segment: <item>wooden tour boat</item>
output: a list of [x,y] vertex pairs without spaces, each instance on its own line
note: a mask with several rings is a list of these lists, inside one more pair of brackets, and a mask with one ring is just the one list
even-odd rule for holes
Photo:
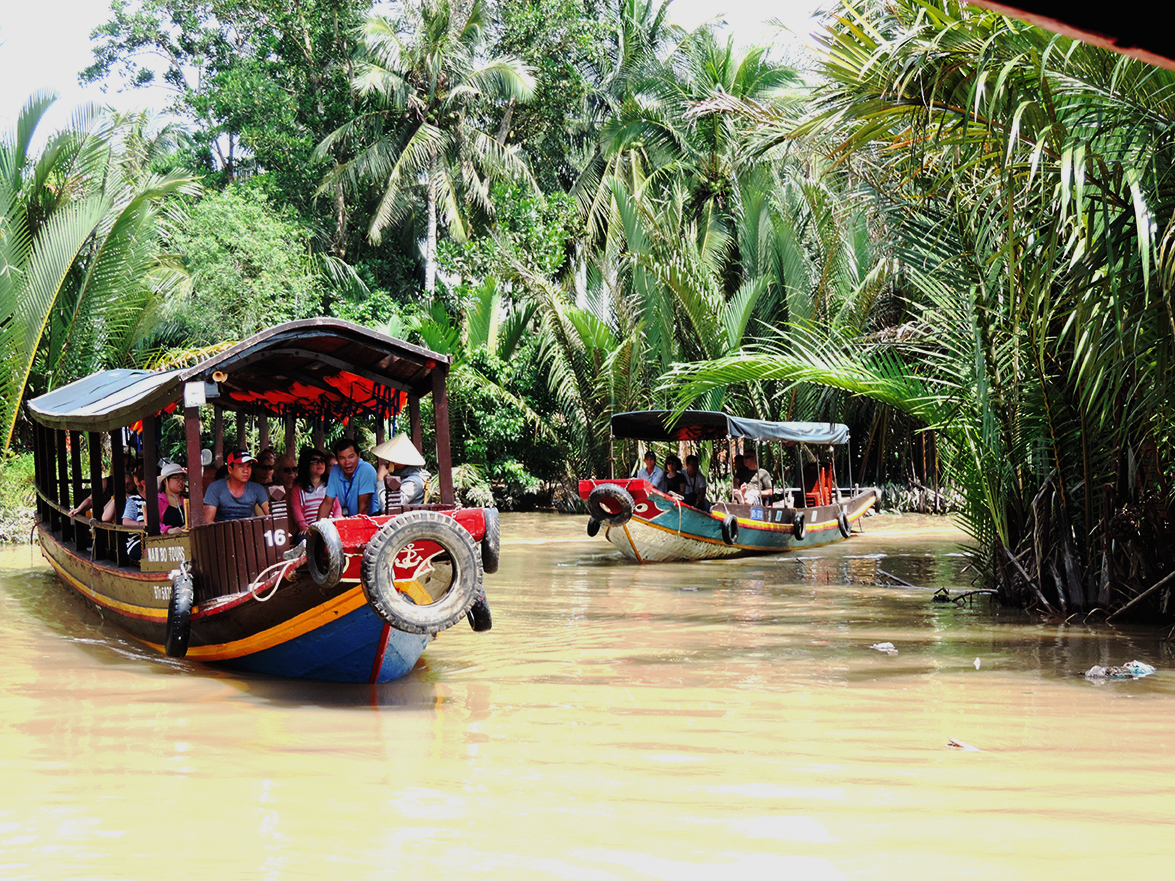
[[[665,443],[727,440],[733,460],[735,439],[774,442],[797,449],[802,486],[776,487],[770,496],[755,504],[716,501],[708,512],[689,505],[681,499],[658,490],[642,478],[579,481],[579,492],[589,511],[588,533],[594,536],[600,531],[623,555],[640,563],[708,559],[781,552],[795,547],[816,547],[845,539],[877,499],[876,489],[840,489],[835,479],[835,447],[849,443],[847,426],[827,423],[758,421],[707,411],[685,411],[675,420],[669,411],[641,411],[614,415],[611,424],[613,438]],[[805,448],[814,454],[812,462],[804,463]]]
[[[412,669],[432,636],[466,618],[476,631],[491,626],[482,574],[497,571],[500,540],[496,508],[457,508],[452,482],[446,384],[450,358],[344,321],[312,319],[286,323],[257,334],[192,367],[162,371],[116,369],[89,376],[28,402],[34,428],[38,533],[43,553],[66,586],[136,639],[168,655],[285,677],[373,683],[401,678]],[[374,420],[377,440],[406,413],[412,440],[421,449],[420,399],[433,394],[440,503],[403,506],[390,491],[382,515],[345,517],[313,524],[305,541],[293,546],[294,525],[283,508],[265,517],[205,523],[201,471],[200,408],[212,405],[215,456],[223,456],[224,409],[237,412],[237,446],[243,445],[247,417],[257,415],[262,446],[268,443],[269,416],[284,420],[286,451],[294,452],[296,419],[314,420],[316,446],[322,446],[323,419],[352,425],[355,418]],[[144,476],[149,490],[156,488],[162,419],[181,409],[189,474],[190,528],[161,530],[157,504],[147,504],[144,530],[69,514],[90,493],[95,513],[103,510],[103,474],[109,472],[118,513],[125,503],[124,429],[134,425],[141,440]],[[142,535],[141,564],[129,560],[125,542],[131,532]]]

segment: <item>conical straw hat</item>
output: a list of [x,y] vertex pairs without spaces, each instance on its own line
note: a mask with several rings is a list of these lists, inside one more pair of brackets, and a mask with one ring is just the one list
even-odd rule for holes
[[406,434],[401,434],[378,445],[370,451],[380,459],[400,465],[424,466],[425,462],[421,454],[414,446]]

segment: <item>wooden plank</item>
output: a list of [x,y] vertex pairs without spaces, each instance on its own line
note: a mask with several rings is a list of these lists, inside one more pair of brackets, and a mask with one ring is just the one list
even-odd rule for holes
[[145,500],[145,516],[146,534],[151,535],[160,535],[159,511],[157,499],[158,493],[158,457],[156,436],[159,427],[157,415],[152,414],[143,417],[143,468],[146,491]]
[[234,580],[234,590],[241,591],[246,589],[250,581],[249,572],[249,546],[251,542],[247,539],[245,529],[245,521],[232,521],[230,527],[232,536]]
[[201,461],[200,430],[199,410],[195,407],[186,407],[184,411],[186,451],[188,463],[189,500],[191,527],[201,526],[205,524],[203,499],[204,495],[203,478],[203,467]]
[[452,473],[447,394],[446,390],[447,366],[438,364],[432,371],[433,399],[436,434],[436,447],[441,504],[451,505],[455,503]]

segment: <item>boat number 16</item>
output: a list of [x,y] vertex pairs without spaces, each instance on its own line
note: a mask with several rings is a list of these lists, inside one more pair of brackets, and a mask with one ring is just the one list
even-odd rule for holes
[[285,529],[278,528],[273,530],[266,530],[264,533],[265,541],[269,547],[282,546],[287,544],[287,533]]

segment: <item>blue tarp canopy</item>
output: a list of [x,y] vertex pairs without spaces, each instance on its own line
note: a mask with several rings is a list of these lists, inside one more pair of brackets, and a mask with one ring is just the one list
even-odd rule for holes
[[686,410],[674,421],[670,410],[638,411],[614,415],[610,423],[614,438],[653,441],[717,440],[732,438],[812,444],[845,444],[849,437],[848,427],[842,424],[810,422],[773,422],[742,418],[717,412]]

